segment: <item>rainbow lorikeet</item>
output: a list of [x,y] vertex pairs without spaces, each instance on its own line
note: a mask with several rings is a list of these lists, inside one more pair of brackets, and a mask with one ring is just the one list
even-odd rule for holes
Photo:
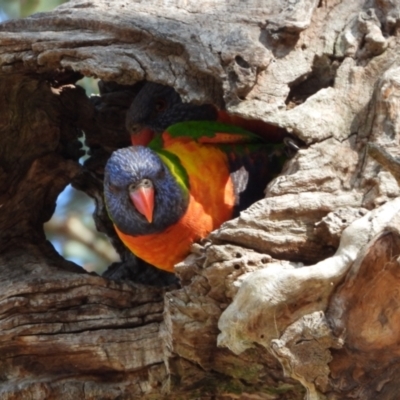
[[281,142],[287,136],[287,132],[282,128],[257,120],[248,120],[238,116],[230,115],[226,112],[218,109],[214,106],[210,104],[196,105],[188,103],[183,103],[179,94],[171,87],[152,82],[146,82],[133,101],[126,115],[126,127],[131,136],[132,145],[146,145],[157,135],[162,133],[170,126],[176,123],[186,121],[216,121],[239,126],[257,135],[262,137],[269,142]]
[[175,264],[181,261],[189,253],[191,244],[205,237],[224,222],[237,216],[239,212],[254,202],[262,198],[266,185],[281,169],[284,159],[281,155],[282,144],[266,144],[257,136],[241,128],[211,121],[190,122],[174,124],[151,142],[148,147],[136,146],[120,149],[114,152],[106,164],[104,183],[104,193],[107,210],[117,233],[126,246],[138,257],[159,268],[172,272]]

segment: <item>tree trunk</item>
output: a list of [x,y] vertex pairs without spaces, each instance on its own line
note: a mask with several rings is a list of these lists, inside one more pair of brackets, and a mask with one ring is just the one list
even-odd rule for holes
[[[400,208],[398,143],[400,132],[400,5],[390,0],[211,1],[72,1],[51,12],[0,24],[0,132],[0,277],[2,284],[0,299],[0,397],[6,399],[304,399],[398,399],[400,377],[400,315],[399,302]],[[130,144],[123,117],[144,79],[173,86],[187,102],[212,103],[242,117],[262,120],[285,129],[306,143],[266,188],[266,197],[210,235],[206,242],[193,246],[192,254],[175,268],[179,283],[173,276],[137,262],[118,240],[106,215],[101,193],[104,162],[113,150]],[[58,194],[70,183],[96,199],[95,220],[100,231],[107,233],[122,259],[102,277],[87,273],[59,256],[46,240],[42,224],[52,216]],[[75,83],[83,75],[100,78],[101,96],[89,99]],[[83,129],[92,155],[83,167],[77,162],[81,154],[78,138]]]

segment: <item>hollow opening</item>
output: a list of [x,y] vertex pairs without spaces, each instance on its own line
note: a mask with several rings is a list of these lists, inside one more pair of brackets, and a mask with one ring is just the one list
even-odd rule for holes
[[[89,272],[95,272],[101,275],[111,263],[119,261],[119,257],[114,248],[106,236],[97,230],[92,216],[95,209],[95,204],[93,199],[84,192],[76,189],[69,184],[58,196],[55,212],[50,220],[44,224],[44,230],[47,238],[53,245],[56,250],[62,257],[79,265]],[[75,83],[84,88],[88,97],[99,94],[98,79],[88,77],[84,77]],[[81,165],[89,158],[88,149],[85,144],[85,135],[83,131],[79,139],[85,154],[78,160]]]
[[[148,284],[170,283],[173,275],[163,271],[162,266],[156,271],[132,255],[134,254],[142,258],[150,264],[154,265],[152,255],[139,253],[123,245],[124,239],[113,229],[119,223],[110,212],[110,203],[104,204],[103,190],[104,168],[113,152],[125,149],[131,145],[126,123],[126,115],[134,99],[142,93],[145,82],[139,82],[134,85],[121,85],[114,82],[98,81],[87,77],[75,83],[85,88],[87,97],[79,93],[75,93],[74,97],[64,97],[77,103],[65,101],[72,126],[76,123],[78,129],[84,133],[81,139],[86,154],[79,160],[85,167],[77,181],[74,177],[73,185],[84,192],[78,191],[69,186],[59,197],[56,211],[51,219],[45,226],[47,238],[51,241],[62,257],[84,267],[87,271],[94,271],[100,274],[107,270],[105,276],[118,279],[130,279]],[[255,163],[252,159],[246,160],[247,154],[241,150],[245,144],[239,141],[238,152],[227,156],[227,168],[231,173],[232,185],[238,185],[239,209],[244,209],[264,197],[264,188],[282,169],[282,143],[287,131],[260,121],[246,119],[223,112],[215,117],[216,109],[211,104],[197,105],[183,102],[183,110],[201,116],[198,121],[210,121],[238,126],[254,133],[271,143],[254,153]],[[168,238],[168,246],[162,250],[151,248],[151,252],[159,252],[166,260],[178,245]],[[119,231],[127,232],[133,226],[138,226],[135,221],[127,218],[132,200],[128,200],[122,219],[130,225]],[[211,146],[225,145],[219,138],[220,133],[216,130],[214,141],[206,142]],[[149,114],[154,117],[154,110],[162,113],[166,107],[158,107],[159,102],[155,102],[155,109]],[[174,121],[172,125],[178,122],[197,121],[191,114],[180,121]],[[259,194],[252,190],[248,195],[243,186],[248,184],[248,188],[260,188]],[[221,172],[221,168],[215,168],[209,179]],[[192,165],[197,162],[192,153],[188,162]],[[148,235],[146,231],[139,235],[131,232],[130,237]],[[236,133],[234,129],[226,131],[234,137]],[[209,200],[209,193],[206,201],[222,201],[213,197]],[[174,260],[173,264],[183,261],[184,257]],[[209,181],[203,192],[209,192]],[[210,166],[207,160],[207,166],[212,167],[214,160],[210,159]],[[91,199],[96,198],[97,210]],[[209,118],[211,109],[213,118],[221,118],[213,120]],[[268,180],[258,182],[258,176]],[[134,120],[132,126],[137,128],[138,123]],[[173,268],[169,265],[166,269],[172,272]],[[264,146],[264,141],[260,139],[260,146]],[[230,219],[235,217],[236,207]],[[266,173],[259,174],[263,167]],[[167,214],[176,211],[168,209]],[[179,106],[183,101],[176,101]],[[176,92],[172,97],[179,96]],[[189,131],[185,138],[190,137]],[[162,93],[167,90],[164,86]],[[242,256],[238,252],[236,257]]]
[[322,89],[333,86],[337,69],[339,65],[338,61],[333,61],[327,56],[315,56],[312,71],[307,75],[300,77],[290,84],[290,91],[285,102],[288,108],[293,108],[305,102],[310,97]]
[[118,261],[119,257],[115,250],[105,235],[98,232],[95,226],[92,215],[95,207],[94,202],[87,194],[68,185],[62,193],[58,196],[56,209],[52,217],[44,226],[45,233],[47,238],[62,257],[79,265],[89,272],[103,273],[111,263]]
[[[144,169],[155,189],[173,181],[169,178],[163,181],[165,174],[152,174],[157,165],[153,160],[159,150],[163,156],[167,151],[173,155],[164,166],[164,171],[177,171],[184,177],[183,168],[192,174],[189,178],[199,184],[189,186],[199,191],[198,186],[204,185],[203,179],[196,178],[198,171],[204,171],[203,151],[200,147],[206,143],[210,149],[217,147],[226,148],[226,139],[233,140],[226,158],[214,159],[217,155],[208,150],[207,170],[208,178],[202,192],[192,195],[203,207],[203,202],[223,203],[222,199],[217,197],[226,189],[216,186],[230,178],[236,193],[229,193],[225,196],[235,196],[235,207],[229,219],[233,219],[237,213],[264,197],[264,190],[267,185],[282,169],[283,162],[282,143],[287,134],[285,130],[261,121],[244,119],[216,109],[213,105],[185,103],[173,88],[152,82],[140,83],[130,86],[119,85],[112,82],[101,82],[101,95],[96,101],[96,106],[99,111],[96,115],[96,120],[106,118],[108,107],[119,98],[119,113],[113,112],[113,131],[116,132],[116,126],[121,131],[129,129],[134,140],[140,138],[140,145],[150,146],[150,151],[141,153],[140,157],[131,158],[135,152],[126,150],[130,143],[123,145],[109,136],[106,123],[99,124],[95,136],[100,149],[106,147],[105,142],[100,137],[109,142],[108,148],[118,152],[119,156],[110,159],[111,151],[105,155],[101,169],[107,161],[113,167],[108,167],[104,196],[111,220],[118,229],[119,238],[128,242],[132,252],[155,266],[154,260],[159,263],[158,267],[171,271],[176,263],[183,261],[181,246],[182,238],[178,244],[173,237],[181,237],[176,232],[173,236],[168,233],[175,229],[174,222],[169,225],[165,221],[179,221],[183,216],[179,213],[187,209],[182,204],[178,193],[170,187],[159,191],[166,195],[177,196],[152,205],[157,212],[157,219],[149,220],[150,211],[142,205],[136,205],[138,201],[136,195],[126,200],[129,192],[137,187],[131,182],[142,182],[143,177],[138,177]],[[159,137],[173,125],[181,123],[171,140],[164,141],[146,142],[148,136],[139,137],[142,133],[152,129],[153,139]],[[246,133],[238,131],[238,126],[260,137],[259,148],[252,144],[249,148],[252,158],[243,149],[246,144]],[[178,148],[170,144],[175,140],[179,141],[181,136],[186,137]],[[129,178],[123,179],[114,172],[122,169]],[[226,126],[212,125],[214,122],[237,126],[233,130]],[[207,136],[198,141],[194,138],[204,135],[203,126],[207,126]],[[184,149],[190,137],[190,155]],[[162,204],[179,204],[175,208],[167,207],[162,208]],[[122,257],[128,250],[124,248],[117,248]],[[163,220],[162,230],[155,224]],[[173,259],[176,247],[179,259]],[[218,129],[229,129],[222,135]],[[113,226],[107,226],[106,231],[114,230]],[[153,253],[160,253],[164,255],[162,259]],[[214,220],[220,220],[220,216],[213,215]],[[221,178],[223,172],[231,175]],[[251,144],[255,138],[250,133]],[[226,162],[226,169],[219,166]],[[203,217],[196,214],[196,221]],[[206,199],[201,197],[201,193],[206,194]],[[106,216],[100,216],[104,219],[110,222]],[[190,253],[189,243],[186,254]],[[89,140],[95,140],[91,134]],[[160,241],[169,245],[160,245]],[[175,165],[175,158],[180,161]],[[237,259],[242,256],[237,252]],[[122,188],[121,192],[115,188]],[[187,126],[182,124],[189,122]],[[156,201],[162,200],[156,197]]]

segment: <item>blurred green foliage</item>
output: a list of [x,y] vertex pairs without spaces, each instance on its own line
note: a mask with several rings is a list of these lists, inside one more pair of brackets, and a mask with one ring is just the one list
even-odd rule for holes
[[49,11],[53,9],[59,5],[66,2],[66,0],[0,0],[0,8],[6,16],[10,19],[18,18],[22,18],[38,12],[42,12]]

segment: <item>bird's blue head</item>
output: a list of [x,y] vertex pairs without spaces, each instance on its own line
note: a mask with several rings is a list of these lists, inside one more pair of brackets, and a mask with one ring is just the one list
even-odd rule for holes
[[[157,153],[147,147],[139,146],[133,146],[127,148],[119,149],[112,154],[105,167],[104,188],[104,196],[107,209],[110,217],[119,230],[126,234],[137,236],[162,232],[169,226],[177,222],[186,211],[189,199],[187,193],[177,181]],[[135,201],[138,198],[144,198],[144,203]],[[150,202],[146,193],[151,193]],[[146,201],[152,203],[151,207]]]

